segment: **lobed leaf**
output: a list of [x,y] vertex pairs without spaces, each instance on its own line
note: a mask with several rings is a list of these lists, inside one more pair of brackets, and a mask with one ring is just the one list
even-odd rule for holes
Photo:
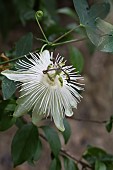
[[79,17],[80,21],[80,25],[84,27],[86,30],[86,34],[87,32],[88,37],[92,43],[96,46],[98,46],[101,41],[101,36],[96,26],[95,20],[99,17],[103,19],[104,18],[106,17],[110,10],[110,3],[105,1],[103,2],[99,2],[95,4],[90,7],[87,0],[83,0],[77,1],[79,0],[73,0],[74,6],[77,13]]

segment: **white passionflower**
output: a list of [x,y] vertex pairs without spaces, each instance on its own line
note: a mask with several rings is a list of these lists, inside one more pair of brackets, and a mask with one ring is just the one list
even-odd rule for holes
[[17,106],[15,110],[14,115],[16,117],[18,117],[26,113],[32,109],[32,120],[36,125],[36,122],[40,120],[44,115],[46,116],[50,115],[53,119],[55,123],[55,124],[59,130],[64,131],[63,119],[65,115],[68,116],[72,116],[73,114],[72,108],[77,108],[77,104],[82,96],[78,93],[79,90],[83,90],[84,89],[80,86],[81,84],[77,81],[83,79],[75,70],[72,66],[65,66],[65,62],[63,58],[62,57],[58,55],[54,60],[53,55],[53,53],[50,54],[48,50],[46,50],[42,52],[38,54],[39,53],[30,53],[31,57],[32,58],[27,58],[25,55],[28,61],[23,60],[19,60],[18,65],[22,67],[16,71],[10,70],[6,70],[1,73],[1,74],[5,75],[8,79],[16,81],[21,83],[20,97],[17,101]]

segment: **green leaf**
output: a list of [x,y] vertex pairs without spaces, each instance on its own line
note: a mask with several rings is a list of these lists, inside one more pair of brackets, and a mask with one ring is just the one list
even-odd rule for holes
[[40,138],[37,143],[37,147],[35,152],[33,156],[29,161],[28,159],[28,163],[31,165],[34,165],[34,162],[39,160],[42,152],[42,144]]
[[11,149],[12,155],[14,166],[15,166],[19,165],[28,160],[32,159],[32,156],[33,158],[35,154],[37,149],[37,144],[39,139],[38,135],[38,131],[37,127],[30,123],[28,124],[27,124],[23,126],[17,131],[13,139]]
[[107,169],[108,170],[112,170],[113,168],[113,161],[110,165],[109,161],[107,165],[106,163]]
[[111,122],[107,122],[106,126],[106,130],[110,133],[112,129],[112,126],[113,122],[109,121]]
[[104,3],[99,3],[95,4],[92,6],[91,7],[89,11],[89,22],[87,26],[86,25],[86,30],[88,37],[92,43],[96,46],[98,46],[101,41],[102,38],[99,31],[98,32],[98,28],[96,26],[96,22],[95,22],[98,17],[102,18],[102,19],[106,17],[109,12],[110,8],[110,4],[106,2],[102,2]]
[[40,138],[37,143],[37,147],[34,155],[32,159],[34,160],[32,161],[36,161],[39,160],[40,157],[42,152],[42,144]]
[[16,119],[16,125],[19,129],[23,127],[21,126],[24,126],[26,123],[24,119],[21,118],[23,117],[19,117],[17,118]]
[[16,90],[16,83],[14,81],[7,79],[9,78],[4,77],[2,81],[2,91],[4,100],[6,100],[10,98],[14,93]]
[[64,156],[63,155],[64,165],[65,170],[79,170],[78,167],[73,160]]
[[99,45],[98,43],[97,45],[98,49],[104,52],[113,52],[113,25],[99,18],[97,19],[96,20],[96,25],[100,32],[101,32],[100,37]]
[[112,117],[111,115],[110,120],[107,121],[106,126],[106,130],[109,132],[111,132],[113,125],[113,115]]
[[89,146],[87,150],[84,152],[83,157],[83,158],[89,162],[90,164],[94,164],[96,160],[98,160],[99,158],[99,160],[104,157],[105,157],[107,153],[102,149],[101,148],[93,147]]
[[[90,164],[91,164],[92,167],[96,167],[98,169],[96,170],[100,169],[98,170],[102,169],[103,170],[106,166],[106,170],[111,170],[112,168],[110,167],[113,167],[113,155],[112,155],[108,153],[102,149],[101,148],[93,147],[89,146],[88,148],[83,155],[83,158]],[[103,169],[101,168],[102,166],[103,168]],[[104,164],[106,165],[103,165]]]
[[77,70],[77,72],[78,70],[80,74],[81,73],[83,69],[84,63],[84,59],[82,54],[78,49],[74,47],[70,47],[69,49],[70,61],[72,65],[73,63],[73,65]]
[[65,130],[66,131],[62,132],[65,142],[66,145],[71,135],[71,129],[70,125],[65,117],[64,122],[64,124]]
[[51,149],[55,157],[58,157],[61,147],[61,145],[59,137],[57,133],[54,129],[49,127],[50,126],[43,126],[42,128],[49,143]]
[[24,36],[21,38],[20,39],[16,44],[15,49],[16,57],[20,57],[20,56],[28,54],[30,51],[31,53],[33,41],[33,34],[32,33],[28,33],[28,34]]
[[61,170],[61,163],[59,159],[57,158],[58,159],[54,158],[51,162],[49,170]]
[[110,10],[110,6],[109,2],[99,2],[101,3],[97,3],[93,5],[92,5],[89,11],[89,16],[91,21],[94,22],[95,22],[95,19],[99,17],[101,18],[105,18],[109,12]]
[[2,101],[0,104],[0,131],[4,131],[10,128],[16,121],[16,120],[12,115],[13,112],[15,108],[16,104],[13,100],[8,100],[6,101]]
[[87,0],[83,0],[77,1],[79,0],[73,0],[75,8],[76,11],[79,17],[81,26],[83,26],[86,30],[88,37],[92,43],[97,47],[100,42],[101,37],[100,34],[97,29],[95,22],[96,18],[100,17],[101,18],[105,18],[109,12],[110,10],[110,3],[105,1],[104,2],[100,2],[95,4],[90,7],[89,6]]
[[103,2],[97,3],[93,5],[90,8],[87,1],[88,0],[73,0],[74,6],[76,11],[78,15],[80,20],[80,24],[85,27],[88,27],[86,26],[90,27],[95,26],[95,20],[97,17],[104,18],[106,17],[109,12],[110,8],[110,6],[109,2]]
[[10,128],[11,126],[12,128],[12,124],[13,126],[16,121],[16,117],[15,119],[11,114],[5,113],[3,113],[0,119],[0,131],[4,131]]
[[89,19],[88,11],[89,7],[87,1],[88,0],[73,0],[74,6],[76,11],[78,15],[80,20],[80,24],[84,26],[88,24],[87,23]]
[[12,100],[2,101],[0,104],[0,131],[4,131],[8,129],[13,125],[14,125],[15,121],[16,123],[16,117],[15,119],[12,115],[15,109],[16,105],[16,101],[11,99]]
[[95,166],[95,170],[107,170],[106,166],[103,162],[97,161],[96,160]]

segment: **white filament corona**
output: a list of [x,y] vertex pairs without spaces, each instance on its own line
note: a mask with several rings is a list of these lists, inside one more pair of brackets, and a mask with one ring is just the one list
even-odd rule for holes
[[53,59],[53,53],[50,54],[48,50],[46,50],[42,52],[38,54],[39,53],[30,53],[31,57],[32,58],[27,58],[28,61],[21,60],[17,63],[20,68],[16,71],[10,70],[6,70],[1,73],[1,74],[5,75],[8,79],[16,81],[21,83],[20,97],[17,101],[17,106],[14,113],[14,116],[18,117],[26,113],[32,109],[32,121],[36,124],[44,115],[46,116],[51,115],[54,121],[56,126],[59,130],[64,131],[63,119],[65,115],[68,116],[72,116],[73,114],[72,108],[77,108],[77,104],[82,96],[78,93],[79,90],[83,90],[80,83],[77,81],[83,79],[75,70],[72,66],[66,66],[63,57],[57,55],[56,59]]

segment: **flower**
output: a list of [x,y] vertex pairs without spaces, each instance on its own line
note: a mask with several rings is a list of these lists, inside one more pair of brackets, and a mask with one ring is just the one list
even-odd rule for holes
[[30,53],[30,58],[25,57],[27,58],[27,62],[26,60],[20,60],[17,64],[20,68],[17,69],[17,71],[10,70],[6,70],[1,73],[1,74],[5,75],[8,79],[16,81],[21,83],[20,85],[21,87],[19,100],[18,98],[17,103],[18,104],[13,115],[17,117],[21,116],[31,110],[32,110],[32,122],[36,124],[39,120],[41,120],[44,115],[46,116],[50,115],[53,119],[56,126],[59,130],[64,131],[65,129],[63,123],[63,119],[65,115],[68,116],[72,116],[73,114],[72,108],[77,108],[77,104],[82,96],[77,92],[84,89],[81,87],[81,83],[77,81],[79,80],[83,80],[83,76],[82,78],[75,70],[76,69],[71,66],[66,66],[65,63],[64,58],[58,55],[54,59],[53,56],[53,52],[49,53],[48,49],[43,51],[44,52],[38,53]]

